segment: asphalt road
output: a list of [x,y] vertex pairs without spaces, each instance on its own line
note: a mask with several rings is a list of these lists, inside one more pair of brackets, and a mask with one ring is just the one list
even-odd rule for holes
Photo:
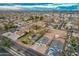
[[11,54],[3,48],[0,47],[0,56],[12,56],[12,54]]
[[44,55],[30,48],[27,48],[20,45],[16,43],[14,43],[13,47],[14,45],[15,49],[18,48],[22,51],[24,51],[22,53],[26,56],[44,56]]

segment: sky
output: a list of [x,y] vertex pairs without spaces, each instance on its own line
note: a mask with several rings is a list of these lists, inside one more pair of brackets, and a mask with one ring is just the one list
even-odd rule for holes
[[79,9],[79,4],[77,3],[0,3],[0,11],[78,11]]
[[79,3],[79,0],[0,0],[0,3]]

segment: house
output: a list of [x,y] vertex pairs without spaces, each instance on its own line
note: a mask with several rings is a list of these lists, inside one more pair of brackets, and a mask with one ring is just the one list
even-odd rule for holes
[[7,33],[3,33],[2,36],[6,37],[14,41],[16,41],[20,36],[14,33],[10,32],[5,32]]

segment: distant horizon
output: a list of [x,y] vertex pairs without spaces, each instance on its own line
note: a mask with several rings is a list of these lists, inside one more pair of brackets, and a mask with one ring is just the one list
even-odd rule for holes
[[79,3],[0,3],[0,11],[79,11]]

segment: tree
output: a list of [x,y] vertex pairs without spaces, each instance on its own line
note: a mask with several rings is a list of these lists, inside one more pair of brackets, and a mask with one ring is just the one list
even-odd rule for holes
[[5,17],[4,16],[0,16],[0,19],[5,19]]
[[32,42],[29,38],[25,37],[24,36],[21,40],[22,43],[27,44],[31,44]]
[[25,44],[29,44],[29,40],[27,39],[22,39],[21,41]]
[[12,44],[10,39],[6,38],[3,38],[2,41],[2,46],[10,48],[11,44]]
[[16,26],[12,23],[7,23],[9,24],[4,24],[4,28],[5,30],[9,30],[11,28],[15,28]]
[[43,20],[43,18],[44,17],[40,16],[40,20]]
[[77,38],[73,36],[72,36],[70,40],[72,46],[75,48],[78,46],[77,42]]

